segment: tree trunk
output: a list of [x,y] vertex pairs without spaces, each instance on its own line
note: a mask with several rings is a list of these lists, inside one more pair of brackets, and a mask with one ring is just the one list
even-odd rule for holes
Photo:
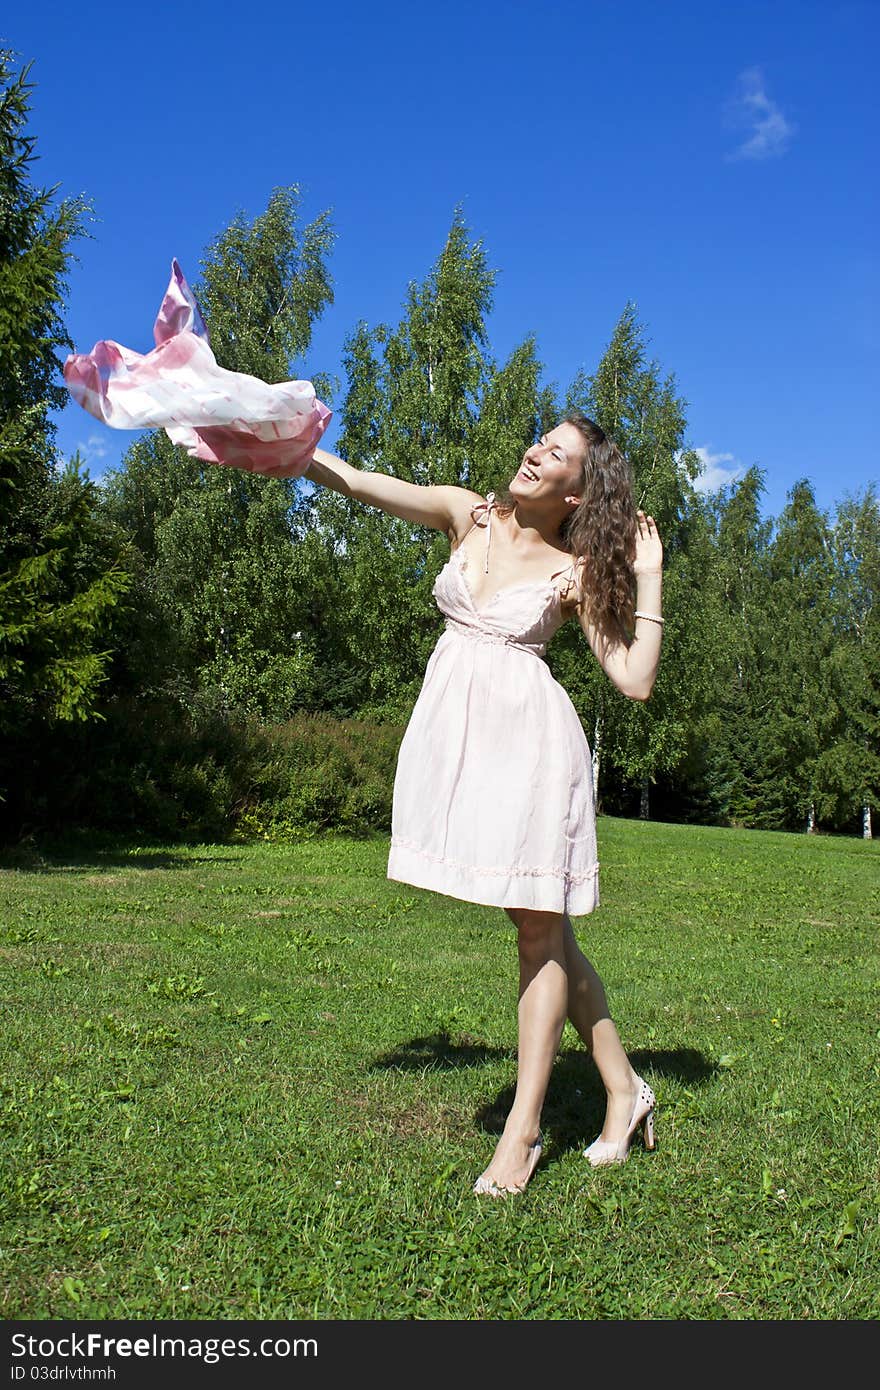
[[593,781],[594,801],[597,812],[599,808],[599,785],[603,728],[601,716],[597,716],[594,727],[594,733],[592,743],[592,759]]
[[872,818],[871,807],[869,803],[865,803],[862,808],[863,838],[868,839],[872,839]]
[[649,790],[650,784],[648,776],[646,775],[642,778],[641,785],[640,808],[640,818],[645,820],[649,819]]
[[807,827],[807,834],[815,833],[816,827],[814,804],[811,801],[809,809]]

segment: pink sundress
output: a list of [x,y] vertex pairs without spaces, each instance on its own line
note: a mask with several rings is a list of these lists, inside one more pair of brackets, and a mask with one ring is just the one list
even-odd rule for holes
[[[432,593],[447,622],[426,668],[423,684],[400,747],[395,779],[387,878],[480,904],[584,915],[599,905],[599,872],[591,753],[581,722],[566,691],[554,678],[543,658],[547,643],[562,623],[561,590],[554,579],[545,583],[526,582],[505,587],[477,609],[466,578],[470,546],[460,543],[436,579]],[[489,493],[474,524],[487,525],[487,554],[495,494]]]

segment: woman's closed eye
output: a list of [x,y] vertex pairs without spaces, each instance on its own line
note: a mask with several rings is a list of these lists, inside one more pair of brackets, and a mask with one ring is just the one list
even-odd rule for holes
[[[560,449],[554,448],[552,451],[553,457],[561,461],[563,460],[563,455]],[[539,442],[541,446],[545,446],[546,442],[543,437]]]

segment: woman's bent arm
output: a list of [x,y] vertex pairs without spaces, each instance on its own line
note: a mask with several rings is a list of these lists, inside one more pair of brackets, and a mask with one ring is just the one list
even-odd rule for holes
[[[643,702],[648,700],[654,685],[659,665],[663,629],[661,625],[649,620],[641,620],[634,639],[628,647],[621,641],[611,641],[599,632],[583,610],[578,612],[579,623],[597,660],[614,685],[627,697]],[[643,573],[638,576],[636,609],[661,615],[662,571],[655,573]]]
[[326,451],[317,449],[304,475],[312,482],[329,487],[353,499],[379,508],[402,519],[442,531],[454,542],[467,528],[472,506],[481,499],[478,493],[455,486],[426,486],[413,484],[383,473],[359,470]]

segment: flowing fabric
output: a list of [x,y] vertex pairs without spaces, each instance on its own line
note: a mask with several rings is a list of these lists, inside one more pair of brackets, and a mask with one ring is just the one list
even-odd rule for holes
[[170,439],[198,460],[278,477],[299,476],[304,472],[331,418],[331,411],[316,398],[312,382],[299,380],[270,384],[247,374],[229,371],[219,366],[209,345],[207,330],[195,298],[176,259],[172,261],[171,279],[153,326],[155,348],[144,356],[109,339],[96,343],[91,353],[68,356],[63,375],[70,395],[92,416],[117,429],[164,428]]

